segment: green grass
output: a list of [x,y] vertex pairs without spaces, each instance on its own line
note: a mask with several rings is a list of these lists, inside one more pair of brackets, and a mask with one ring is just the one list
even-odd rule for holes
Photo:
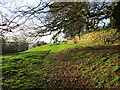
[[78,55],[84,55],[88,53],[88,52],[84,50],[80,52],[78,52]]
[[116,72],[120,71],[120,66],[116,65],[113,69],[113,70],[111,71]]
[[[52,55],[58,52],[63,50],[67,50],[67,48],[72,48],[78,46],[84,46],[82,47],[88,46],[92,46],[94,45],[90,45],[82,44],[84,45],[76,44],[69,44],[61,43],[58,43],[54,44],[49,44],[37,47],[23,52],[16,53],[3,55],[2,59],[3,67],[3,88],[25,88],[23,87],[30,88],[34,88],[42,85],[47,83],[47,78],[44,77],[49,77],[49,75],[47,73],[48,69],[46,68],[50,66],[49,65],[54,63],[55,62],[57,61],[53,60],[52,59]],[[47,67],[45,66],[46,64],[47,66]]]
[[58,62],[56,58],[55,60],[54,57],[58,57],[55,55],[60,55],[60,51],[62,55],[66,55],[65,58],[69,58],[70,60],[66,62],[71,62],[74,64],[75,62],[79,62],[78,63],[74,65],[80,72],[81,70],[81,76],[89,80],[91,80],[91,85],[94,85],[100,87],[103,85],[107,87],[114,85],[115,83],[119,83],[120,79],[120,77],[116,75],[120,70],[120,66],[116,63],[120,56],[117,56],[110,54],[108,56],[104,56],[104,52],[100,53],[98,54],[100,55],[91,56],[95,54],[94,52],[90,52],[86,50],[80,51],[75,52],[67,48],[71,48],[80,46],[84,47],[89,46],[95,46],[97,45],[76,44],[57,43],[53,44],[49,44],[41,46],[22,52],[10,54],[3,55],[2,59],[3,69],[2,73],[3,75],[3,88],[6,89],[10,88],[19,89],[38,88],[43,86],[46,87],[50,83],[48,82],[52,82],[50,78],[53,77],[50,73],[52,66],[53,65]]
[[91,46],[95,46],[97,44],[92,45],[84,44],[68,44],[62,43],[59,43],[55,44],[49,44],[38,47],[31,49],[27,51],[24,52],[32,52],[36,51],[34,52],[39,51],[46,51],[51,50],[51,53],[55,53],[63,50],[69,48],[71,48],[79,46],[84,46],[82,47]]
[[[82,70],[82,77],[93,80],[91,81],[91,85],[95,85],[96,87],[101,88],[103,86],[108,87],[112,86],[116,83],[120,83],[120,78],[119,76],[115,76],[117,72],[118,74],[120,70],[120,67],[118,63],[115,63],[119,57],[120,56],[109,55],[111,56],[106,56],[106,57],[102,54],[100,55],[99,55],[95,57],[90,58],[86,58],[84,57],[85,60],[79,65],[77,67],[81,72]],[[112,78],[114,79],[111,79]]]
[[111,86],[109,85],[114,85],[115,83],[120,82],[120,76],[117,76],[110,82],[111,83],[107,85]]

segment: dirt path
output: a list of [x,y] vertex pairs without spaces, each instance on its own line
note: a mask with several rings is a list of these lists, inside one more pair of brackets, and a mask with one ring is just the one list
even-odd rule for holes
[[84,86],[87,84],[83,83],[83,82],[81,78],[81,74],[80,70],[77,69],[74,65],[69,62],[59,62],[59,63],[54,65],[52,70],[53,80],[54,82],[51,83],[54,84],[58,89],[58,87],[62,88],[60,87],[65,88],[63,87],[68,88],[77,88],[75,87],[80,88],[86,87]]

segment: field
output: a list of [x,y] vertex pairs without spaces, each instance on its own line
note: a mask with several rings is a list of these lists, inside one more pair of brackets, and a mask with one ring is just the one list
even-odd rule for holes
[[103,45],[99,45],[73,44],[59,43],[55,43],[53,44],[49,44],[41,46],[22,52],[11,54],[4,55],[2,58],[2,66],[3,64],[2,71],[2,81],[3,89],[10,89],[12,88],[17,89],[17,88],[21,89],[25,89],[46,88],[111,88],[109,89],[115,88],[119,88],[120,86],[120,45],[112,45],[107,46]]

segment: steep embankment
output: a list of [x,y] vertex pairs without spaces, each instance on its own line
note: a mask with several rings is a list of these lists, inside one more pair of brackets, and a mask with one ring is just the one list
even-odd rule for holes
[[103,87],[108,88],[119,88],[120,86],[120,46],[100,46],[90,45],[68,44],[60,43],[62,44],[57,43],[59,44],[50,44],[37,47],[27,51],[15,54],[11,54],[3,56],[3,88],[18,88],[22,89],[35,88],[50,88],[48,87],[57,88],[86,88],[88,87],[99,88]]

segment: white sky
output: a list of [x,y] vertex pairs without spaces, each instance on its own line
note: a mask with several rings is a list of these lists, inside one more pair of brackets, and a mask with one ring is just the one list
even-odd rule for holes
[[[13,8],[13,10],[18,7],[25,6],[25,5],[28,6],[28,5],[31,6],[37,6],[40,2],[40,0],[0,0],[1,3],[5,2],[5,7],[3,4],[2,8],[0,5],[0,11],[4,11],[4,14],[8,13],[8,10],[4,8],[6,8],[6,7],[12,10]],[[43,37],[42,36],[41,41],[46,41],[44,42],[50,43],[50,38],[51,40],[52,35],[47,36]],[[12,36],[10,34],[9,32],[9,36]],[[44,0],[42,1],[46,1],[48,0]],[[9,13],[9,15],[10,15],[10,14]]]
[[[0,2],[4,3],[2,2],[4,2],[10,7],[21,6],[28,5],[32,5],[32,6],[36,5],[41,1],[39,0],[0,0]],[[44,1],[45,0],[43,0],[43,1]]]

